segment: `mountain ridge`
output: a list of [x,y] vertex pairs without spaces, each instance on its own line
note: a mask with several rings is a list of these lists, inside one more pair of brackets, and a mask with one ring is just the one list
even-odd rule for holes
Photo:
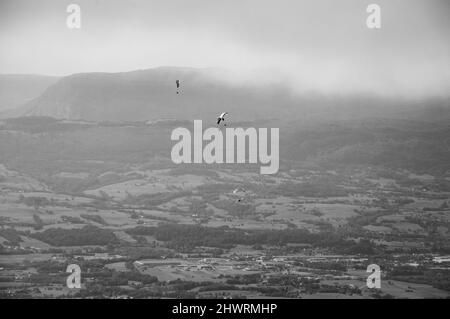
[[[257,81],[232,81],[220,77],[218,70],[210,68],[199,68],[163,66],[161,67],[123,72],[91,72],[77,73],[58,78],[37,96],[17,107],[1,113],[0,118],[28,116],[47,116],[59,119],[99,121],[141,121],[168,118],[183,120],[201,119],[210,120],[225,111],[238,120],[277,118],[292,120],[300,118],[347,118],[370,117],[425,118],[430,121],[450,119],[450,99],[407,100],[382,97],[373,95],[355,94],[351,96],[327,95],[316,92],[297,94],[284,83],[261,84]],[[181,84],[178,95],[175,80],[180,80]]]
[[0,74],[0,111],[12,110],[24,104],[43,93],[46,89],[58,81],[61,77],[33,74]]

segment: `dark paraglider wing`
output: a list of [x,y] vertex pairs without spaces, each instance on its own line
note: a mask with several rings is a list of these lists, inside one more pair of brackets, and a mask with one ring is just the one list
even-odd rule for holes
[[180,85],[180,81],[178,80],[176,80],[176,85],[178,89]]
[[219,116],[217,119],[217,124],[220,124],[221,120],[221,119]]

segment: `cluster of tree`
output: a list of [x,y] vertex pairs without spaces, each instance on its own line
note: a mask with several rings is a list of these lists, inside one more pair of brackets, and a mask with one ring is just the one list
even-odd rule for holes
[[175,257],[175,254],[173,252],[166,249],[160,249],[146,246],[140,247],[130,246],[132,247],[127,247],[119,248],[117,251],[118,254],[126,256],[131,260],[146,259],[160,259],[163,257]]
[[373,293],[372,296],[375,299],[394,299],[396,298],[392,295],[387,293],[385,294],[381,293],[383,292],[377,291]]
[[133,196],[132,200],[128,203],[126,198],[125,203],[142,206],[149,207],[157,206],[177,198],[182,197],[189,196],[193,193],[189,191],[181,191],[179,192],[173,192],[153,194],[149,195],[150,194],[144,194],[136,196]]
[[38,273],[36,274],[31,274],[30,277],[25,279],[25,281],[37,284],[47,285],[50,284],[58,284],[65,283],[66,278],[67,274],[62,273],[58,274]]
[[177,291],[187,291],[207,284],[209,283],[202,282],[198,282],[182,280],[178,278],[178,279],[167,282],[171,289],[173,289]]
[[74,246],[97,245],[103,245],[114,244],[119,241],[112,231],[88,225],[80,229],[67,229],[57,228],[47,229],[43,232],[29,233],[28,236],[32,237],[54,246]]
[[322,219],[318,220],[306,220],[305,222],[312,225],[316,226],[321,232],[328,232],[333,231],[333,226],[331,223],[327,222]]
[[20,236],[19,232],[17,231],[13,228],[1,228],[0,231],[0,237],[2,237],[6,239],[10,245],[19,245],[20,242],[22,242],[22,238]]
[[16,290],[12,292],[8,292],[7,290],[1,291],[0,292],[0,299],[32,299],[33,297],[27,289],[19,289],[21,290]]
[[77,217],[69,216],[63,215],[65,216],[61,216],[62,221],[66,222],[67,223],[78,224],[82,224],[84,223],[83,220]]
[[425,207],[424,206],[423,211],[446,211],[450,209],[448,204],[445,200],[438,208],[430,207]]
[[239,287],[234,286],[234,285],[219,283],[215,283],[210,285],[201,287],[197,290],[200,292],[210,291],[227,290],[239,290]]
[[422,284],[427,284],[431,285],[436,288],[442,289],[450,292],[450,269],[428,269],[425,267],[399,266],[392,269],[387,275],[387,279],[403,281]]
[[300,264],[304,267],[306,267],[315,269],[334,270],[343,272],[347,272],[347,268],[345,264],[337,262],[330,261],[312,262],[305,261]]
[[261,279],[261,274],[257,273],[255,274],[237,275],[230,278],[226,280],[226,283],[230,285],[243,285],[256,284],[261,282],[262,278]]
[[263,244],[272,245],[284,245],[288,243],[303,243],[310,244],[317,247],[326,247],[333,248],[339,251],[352,254],[373,254],[375,246],[370,240],[363,240],[355,241],[347,239],[341,234],[335,232],[317,233],[312,233],[304,229],[264,230],[252,230],[232,229],[226,226],[217,228],[200,226],[201,225],[189,225],[165,223],[155,227],[138,226],[132,229],[126,231],[131,235],[149,235],[153,236],[160,241],[170,242],[174,247],[185,248],[202,246],[224,248],[230,248],[238,244],[247,245]]
[[379,217],[395,214],[398,212],[396,211],[389,210],[367,211],[363,211],[355,210],[355,212],[359,214],[358,215],[350,217],[348,220],[348,224],[352,227],[361,227],[369,225],[379,225],[381,224],[377,221]]
[[33,216],[34,223],[35,221],[34,229],[37,230],[41,230],[43,228],[44,224],[43,220],[41,219],[39,215],[35,214]]
[[38,273],[61,273],[65,272],[67,264],[51,260],[46,260],[42,261],[36,261],[32,263],[32,267],[36,269]]
[[105,286],[101,284],[87,284],[85,289],[79,289],[78,293],[74,296],[71,296],[71,298],[75,297],[80,298],[94,298],[98,299],[107,298],[112,298],[123,295],[130,295],[132,292],[128,289],[122,288],[115,286]]
[[407,205],[415,202],[414,199],[410,198],[400,197],[393,199],[394,203],[401,206]]
[[344,188],[332,183],[318,182],[313,183],[311,182],[299,183],[287,182],[279,185],[272,190],[274,195],[277,195],[291,197],[296,197],[300,196],[309,197],[335,197],[344,196],[348,195],[348,191]]
[[268,285],[270,285],[291,286],[295,288],[299,288],[307,286],[312,286],[310,287],[317,286],[320,282],[320,280],[318,279],[306,277],[301,277],[296,275],[290,274],[287,275],[282,275],[270,277],[267,280]]
[[30,197],[26,197],[22,195],[20,195],[19,198],[19,202],[31,207],[32,207],[37,211],[41,207],[49,205],[51,203],[47,198],[43,197],[36,197],[32,196]]
[[210,196],[214,194],[222,194],[227,193],[232,191],[236,188],[236,184],[216,183],[207,183],[209,184],[204,184],[200,185],[197,187],[197,191],[201,194],[205,195]]
[[240,202],[225,200],[218,200],[213,203],[213,205],[217,208],[222,209],[227,211],[229,215],[234,217],[241,218],[252,216],[256,217],[255,211],[256,212],[254,205],[243,203],[245,202]]
[[92,221],[102,225],[108,225],[108,224],[104,219],[104,218],[99,215],[85,214],[80,214],[80,217],[84,218],[84,219]]
[[361,291],[358,287],[347,285],[327,285],[321,284],[317,291],[319,293],[331,293],[346,294],[351,295],[356,294],[361,295]]
[[178,279],[169,282],[168,285],[170,288],[178,292],[187,292],[192,289],[196,288],[198,292],[216,291],[221,290],[239,290],[241,289],[233,284],[228,283],[206,282],[208,281],[199,282],[187,281]]
[[157,277],[149,275],[143,274],[137,271],[129,271],[125,272],[121,271],[111,271],[110,276],[108,277],[103,277],[100,281],[102,285],[109,286],[120,286],[127,285],[131,281],[139,282],[143,284],[150,284],[158,282]]
[[352,286],[348,285],[328,285],[320,283],[320,279],[314,278],[304,277],[300,277],[296,275],[290,275],[284,275],[276,276],[268,278],[267,283],[270,286],[274,288],[286,288],[276,291],[277,295],[285,296],[289,296],[289,289],[285,289],[291,287],[297,289],[309,294],[322,293],[329,293],[350,294],[348,295],[357,294],[361,294],[361,290],[357,287]]

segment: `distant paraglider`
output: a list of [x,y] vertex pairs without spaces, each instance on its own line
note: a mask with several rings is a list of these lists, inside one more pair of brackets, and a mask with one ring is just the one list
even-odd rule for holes
[[224,119],[225,115],[229,114],[227,112],[223,112],[217,119],[217,125],[221,124],[220,123],[220,122],[224,122],[224,126],[226,126],[225,121],[225,117]]
[[237,202],[241,203],[242,202],[243,202],[246,195],[247,194],[245,189],[237,188],[235,189],[234,189],[232,193],[234,196],[238,196],[238,198]]
[[179,94],[180,81],[178,80],[176,80],[177,94]]

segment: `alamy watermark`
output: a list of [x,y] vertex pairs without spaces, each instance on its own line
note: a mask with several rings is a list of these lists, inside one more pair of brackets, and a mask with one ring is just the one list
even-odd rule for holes
[[71,4],[67,6],[66,12],[70,14],[66,17],[66,24],[67,28],[72,29],[80,29],[81,27],[81,7],[77,4]]
[[[81,29],[81,8],[79,4],[72,3],[67,6],[66,11],[69,14],[66,19],[66,24],[67,28],[72,29]],[[370,14],[366,18],[366,24],[367,28],[372,29],[381,29],[381,9],[380,5],[376,4],[369,4],[366,8],[366,13]]]
[[[270,128],[270,151],[269,153],[268,128],[248,128],[244,130],[243,128],[225,128],[223,133],[221,129],[217,127],[211,127],[203,131],[201,120],[195,120],[194,124],[193,137],[187,128],[178,127],[173,130],[171,136],[171,141],[179,141],[172,148],[171,155],[172,161],[177,164],[184,163],[195,163],[218,164],[225,163],[229,164],[234,163],[244,163],[261,164],[260,171],[261,174],[276,174],[279,169],[279,128]],[[210,141],[204,147],[203,143],[204,141]]]
[[[66,278],[66,284],[69,289],[81,289],[81,269],[79,265],[75,264],[71,264],[67,266],[66,272],[71,274]],[[366,280],[366,284],[367,288],[372,289],[376,288],[377,289],[381,289],[381,269],[379,265],[375,264],[371,264],[367,266],[367,273],[370,273]]]
[[367,287],[371,289],[374,288],[380,289],[381,287],[381,269],[379,265],[375,264],[370,264],[367,268],[366,272],[371,273],[368,277],[366,281],[366,283]]
[[80,289],[81,287],[81,269],[79,265],[75,264],[71,264],[67,266],[66,272],[71,274],[67,277],[66,282],[66,284],[69,289]]
[[379,5],[377,4],[371,4],[366,8],[366,12],[371,14],[367,17],[366,22],[367,28],[372,29],[380,29],[381,27],[381,9]]

